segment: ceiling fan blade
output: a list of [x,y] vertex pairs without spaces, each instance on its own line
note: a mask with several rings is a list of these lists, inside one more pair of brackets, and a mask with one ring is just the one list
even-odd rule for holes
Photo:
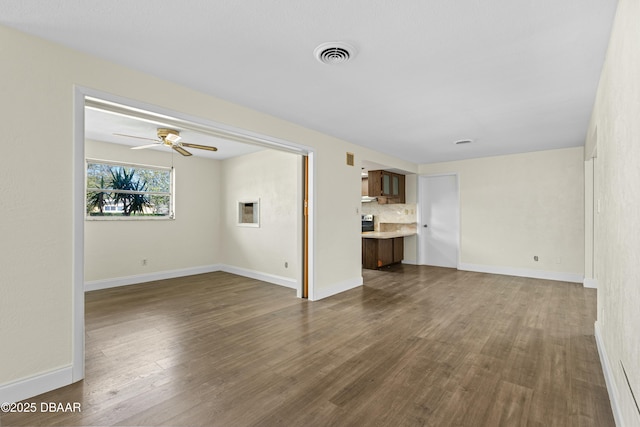
[[211,151],[217,151],[217,148],[212,146],[206,146],[198,144],[184,143],[183,141],[182,145],[186,147],[199,149]]
[[172,145],[172,148],[179,153],[184,156],[192,156],[192,154],[180,146]]
[[140,146],[136,146],[130,148],[134,150],[144,149],[157,146],[160,144],[158,143],[153,143],[155,144],[149,144]]
[[158,139],[156,138],[149,138],[131,135],[126,134],[114,133],[113,135],[126,137],[133,138],[148,140],[158,142]]

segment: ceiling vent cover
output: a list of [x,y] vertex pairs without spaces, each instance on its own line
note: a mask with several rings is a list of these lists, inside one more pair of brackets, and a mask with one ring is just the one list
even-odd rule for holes
[[347,43],[341,42],[329,42],[319,45],[314,51],[314,55],[319,62],[331,65],[335,65],[347,62],[355,55],[355,48]]

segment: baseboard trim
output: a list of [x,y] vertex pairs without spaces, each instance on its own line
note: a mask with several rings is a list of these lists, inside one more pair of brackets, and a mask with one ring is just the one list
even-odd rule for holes
[[472,264],[466,263],[459,263],[458,270],[505,275],[559,281],[577,283],[583,283],[583,276],[578,274],[562,272],[549,271],[497,266]]
[[217,264],[204,266],[163,271],[145,274],[119,277],[85,282],[84,286],[85,292],[90,291],[130,285],[143,283],[152,281],[168,279],[193,275],[213,272],[221,270],[221,266]]
[[299,288],[297,280],[281,276],[274,275],[253,270],[222,264],[211,265],[157,272],[147,274],[119,277],[85,282],[85,292],[90,291],[137,284],[160,280],[182,277],[219,271],[223,271],[229,273],[295,289]]
[[0,386],[0,402],[6,402],[13,403],[68,385],[73,382],[73,367],[70,365],[65,367],[8,383]]
[[294,289],[299,289],[299,284],[297,280],[281,276],[261,272],[223,264],[219,266],[219,270],[229,273],[270,283]]
[[337,294],[357,287],[362,286],[363,282],[362,276],[359,277],[339,282],[332,285],[326,288],[318,289],[317,285],[312,296],[311,294],[308,298],[312,301],[317,301]]
[[405,259],[400,262],[403,264],[414,265],[418,265],[418,262],[415,260],[407,260]]
[[620,406],[620,402],[616,387],[611,364],[602,337],[601,329],[597,320],[594,325],[594,332],[597,348],[600,358],[606,385],[608,391],[611,407],[615,421],[617,427],[625,427]]
[[583,283],[583,287],[588,288],[598,289],[598,283],[597,279],[593,278],[584,278]]

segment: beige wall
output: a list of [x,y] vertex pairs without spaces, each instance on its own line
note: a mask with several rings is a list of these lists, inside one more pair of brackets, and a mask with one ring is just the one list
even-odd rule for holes
[[[302,237],[301,211],[302,201],[300,191],[302,180],[302,156],[273,150],[265,150],[235,158],[224,160],[222,173],[223,195],[216,203],[220,205],[220,211],[223,217],[223,238],[221,242],[221,262],[230,266],[271,275],[279,276],[299,282],[301,271],[301,260],[298,256]],[[237,205],[239,201],[252,201],[260,199],[260,224],[259,228],[238,226],[238,210]]]
[[[126,146],[94,141],[86,141],[86,157],[91,158],[169,167],[173,164],[176,176],[176,220],[94,221],[85,221],[85,281],[90,282],[130,276],[148,275],[153,273],[207,266],[219,263],[219,244],[221,240],[219,203],[221,196],[220,161],[195,157],[172,156],[171,153],[152,150],[131,150]],[[147,265],[142,265],[142,259],[147,259]]]
[[[460,268],[498,270],[506,268],[513,272],[549,272],[551,276],[582,281],[584,262],[583,247],[584,243],[583,180],[583,148],[574,148],[477,159],[420,166],[420,174],[458,173],[459,178],[461,229]],[[536,255],[540,258],[537,262],[532,258]]]
[[588,133],[586,154],[588,158],[597,146],[595,164],[595,198],[594,269],[598,287],[598,306],[596,332],[614,409],[619,425],[633,426],[640,425],[640,418],[622,369],[623,364],[636,399],[640,397],[640,293],[640,73],[640,2],[636,0],[620,0]]
[[[0,233],[5,243],[0,248],[0,339],[2,345],[2,362],[0,366],[0,387],[15,381],[70,367],[72,363],[73,285],[73,202],[73,184],[82,185],[83,176],[74,177],[74,89],[76,85],[166,109],[312,147],[315,160],[314,181],[315,199],[315,292],[320,296],[361,283],[359,214],[360,202],[360,168],[345,165],[345,152],[354,152],[357,160],[378,154],[349,143],[255,111],[92,57],[59,46],[0,26],[0,54],[3,58],[0,115],[3,119],[3,140],[11,142],[11,149],[0,156],[0,191],[3,200]],[[390,167],[406,168],[407,164],[385,155],[379,155]],[[39,191],[36,198],[29,193],[44,186],[48,191]]]

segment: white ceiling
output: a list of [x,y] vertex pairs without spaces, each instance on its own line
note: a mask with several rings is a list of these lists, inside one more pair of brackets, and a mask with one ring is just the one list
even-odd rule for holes
[[[0,23],[184,85],[415,163],[424,163],[583,145],[617,1],[613,0],[406,0],[402,1],[356,0],[295,1],[291,0],[118,0],[102,1],[72,0],[1,0]],[[312,56],[316,46],[327,41],[347,41],[358,50],[353,60],[333,67],[319,62]],[[455,146],[453,141],[473,138],[474,144]]]

